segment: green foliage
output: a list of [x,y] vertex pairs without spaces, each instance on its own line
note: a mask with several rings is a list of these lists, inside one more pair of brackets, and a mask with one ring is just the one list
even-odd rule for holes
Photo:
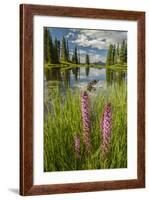
[[78,55],[77,46],[75,46],[72,58],[72,63],[78,64],[79,63],[78,60]]
[[116,64],[117,62],[117,58],[116,49],[116,45],[114,43],[113,48],[113,64]]
[[44,31],[44,59],[45,63],[59,63],[58,54],[58,42],[56,37],[54,42],[53,42],[51,34],[48,28],[45,28]]
[[122,43],[120,50],[120,63],[122,63],[122,64],[126,62],[127,60],[127,42],[126,44],[125,39]]
[[115,43],[114,45],[112,44],[109,45],[108,54],[107,52],[106,66],[114,65],[120,63],[120,64],[124,64],[127,63],[127,43],[124,39],[122,43],[120,47],[118,42],[117,47]]
[[[44,31],[44,61],[46,65],[46,63],[53,64],[59,64],[61,59],[61,62],[68,62],[69,60],[69,45],[67,40],[67,44],[65,38],[64,36],[62,40],[62,45],[59,40],[55,37],[55,39],[53,40],[49,29],[47,28],[45,28]],[[61,58],[60,56],[61,54]]]
[[54,47],[51,34],[49,31],[49,63],[54,63]]
[[127,63],[127,42],[125,42],[124,51],[124,62]]
[[59,63],[59,43],[57,39],[58,38],[55,38],[54,45],[53,54],[54,58],[53,63]]
[[107,55],[106,65],[113,65],[113,45],[111,44],[110,43],[109,48]]
[[116,49],[116,63],[119,63],[120,59],[120,52],[119,48],[119,44],[118,42]]
[[[91,133],[91,141],[92,147],[90,156],[86,154],[84,148],[82,134],[82,120],[81,116],[80,93],[78,89],[74,92],[68,89],[65,95],[61,95],[58,90],[54,90],[49,92],[49,96],[45,103],[45,107],[48,113],[45,113],[44,126],[44,171],[62,171],[71,170],[94,169],[99,169],[103,168],[107,169],[112,168],[127,168],[127,90],[125,82],[124,84],[110,86],[107,90],[102,90],[95,96],[90,93],[89,97],[90,105]],[[110,102],[112,107],[112,128],[110,145],[110,149],[105,161],[101,156],[100,150],[101,138],[100,122],[103,111],[104,106],[106,102]],[[80,159],[77,158],[74,149],[74,135],[79,135],[81,139]]]
[[68,47],[67,47],[65,38],[63,35],[62,42],[62,46],[61,57],[61,61],[65,61],[63,62],[68,61],[68,53],[67,49],[68,51]]
[[45,62],[49,62],[49,32],[47,28],[45,28],[44,31],[44,58]]
[[67,61],[70,61],[69,52],[69,44],[67,39],[66,47],[67,59]]

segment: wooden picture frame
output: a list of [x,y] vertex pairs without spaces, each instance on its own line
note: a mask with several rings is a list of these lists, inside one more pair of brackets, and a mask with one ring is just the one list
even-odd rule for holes
[[[36,195],[55,194],[62,193],[85,192],[107,190],[123,189],[136,188],[141,188],[145,187],[145,13],[143,12],[130,11],[114,10],[98,9],[86,8],[64,7],[53,6],[37,5],[30,5],[24,4],[20,6],[20,194],[24,196],[29,195]],[[74,17],[96,19],[107,19],[120,20],[137,21],[137,54],[138,58],[137,63],[137,85],[138,83],[137,92],[137,179],[125,180],[102,181],[94,182],[72,183],[41,185],[34,185],[33,180],[33,97],[33,50],[33,19],[34,15],[45,16]]]

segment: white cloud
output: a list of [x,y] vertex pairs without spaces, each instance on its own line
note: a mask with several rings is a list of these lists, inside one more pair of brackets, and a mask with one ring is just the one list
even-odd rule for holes
[[[119,31],[98,30],[96,30],[78,29],[70,29],[70,31],[67,35],[66,37],[70,40],[71,43],[78,45],[81,57],[80,55],[80,58],[82,63],[86,62],[85,61],[86,53],[88,53],[90,58],[90,62],[98,62],[100,61],[105,62],[106,57],[99,52],[97,51],[100,50],[106,50],[108,49],[110,44],[121,43],[122,43],[122,41],[127,39],[127,32]],[[73,53],[71,48],[70,53],[71,57]],[[87,48],[87,51],[85,51],[85,49],[80,48],[83,47]]]
[[71,28],[70,31],[75,32],[79,32],[77,31],[81,29]]
[[72,39],[71,42],[83,47],[88,47],[100,49],[108,49],[110,43],[121,43],[122,41],[127,39],[127,32],[114,31],[110,31],[92,30],[80,30],[79,33],[76,34],[76,38]]
[[74,37],[74,33],[73,32],[69,32],[66,36],[66,38],[68,38],[72,37],[73,38]]

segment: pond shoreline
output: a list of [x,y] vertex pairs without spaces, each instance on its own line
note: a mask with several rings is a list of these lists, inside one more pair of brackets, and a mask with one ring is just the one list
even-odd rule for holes
[[52,64],[46,64],[48,63],[44,64],[44,68],[48,69],[57,68],[66,69],[70,69],[80,67],[94,68],[103,69],[110,69],[123,70],[127,70],[127,66],[126,64],[120,65],[122,64],[118,64],[107,66],[105,64],[105,66],[94,64],[88,64],[90,65],[84,64],[80,64],[68,63]]
[[[63,68],[57,67],[45,68],[44,73],[45,77],[45,81],[51,89],[58,88],[63,92],[70,88],[73,90],[77,88],[81,90],[92,90],[90,89],[97,91],[100,89],[113,84],[114,83],[116,83],[121,84],[119,83],[127,80],[127,70],[123,70],[115,68],[116,69],[101,67],[103,68],[87,67],[83,66],[81,67],[77,67]],[[93,82],[98,84],[94,86],[93,87],[89,84]]]

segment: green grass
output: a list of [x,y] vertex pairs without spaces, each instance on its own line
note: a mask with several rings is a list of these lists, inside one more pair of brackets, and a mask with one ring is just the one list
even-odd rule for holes
[[[114,85],[106,90],[107,91],[101,90],[96,96],[89,93],[90,107],[91,131],[91,146],[92,144],[91,152],[88,156],[85,152],[85,149],[82,140],[82,124],[80,104],[80,92],[77,90],[74,92],[67,90],[66,95],[60,95],[59,90],[53,90],[45,101],[45,108],[46,112],[44,122],[44,171],[60,171],[77,170],[92,169],[96,169],[123,168],[127,168],[127,93],[126,84],[121,84],[119,85]],[[110,102],[112,107],[112,127],[110,145],[109,152],[104,159],[101,155],[100,149],[100,145],[102,141],[101,137],[100,122],[103,111],[104,106],[106,102]],[[79,134],[81,138],[81,155],[80,159],[77,158],[74,149],[74,136]]]
[[74,67],[74,68],[79,67],[91,67],[100,69],[105,68],[115,70],[127,70],[127,65],[125,64],[118,64],[107,66],[103,66],[96,64],[88,64],[90,65],[82,64],[77,64],[66,62],[62,62],[58,64],[55,64],[45,63],[44,66],[46,69],[57,68],[66,69],[70,69]]
[[127,70],[127,64],[113,64],[115,65],[105,66],[105,68],[114,70],[118,71],[116,70]]

